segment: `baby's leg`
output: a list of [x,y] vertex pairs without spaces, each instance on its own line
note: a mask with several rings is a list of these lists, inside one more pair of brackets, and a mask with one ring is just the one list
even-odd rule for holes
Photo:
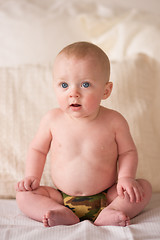
[[39,188],[33,191],[29,191],[17,192],[17,196],[16,197],[18,205],[22,212],[29,217],[33,219],[38,221],[43,222],[44,226],[48,227],[52,226],[61,225],[70,225],[75,224],[79,222],[79,218],[69,209],[64,206],[63,204],[63,200],[60,192],[50,187],[39,187]]
[[116,185],[115,185],[109,189],[106,195],[107,196],[108,206],[104,209],[101,212],[95,221],[94,224],[98,226],[116,225],[117,226],[126,226],[130,224],[130,219],[134,217],[141,212],[148,203],[151,197],[152,191],[151,185],[145,180],[139,179],[141,180],[137,180],[141,185],[144,191],[144,197],[141,201],[141,202],[136,203],[131,203],[129,199],[129,196],[126,194],[124,199],[120,198],[117,194]]

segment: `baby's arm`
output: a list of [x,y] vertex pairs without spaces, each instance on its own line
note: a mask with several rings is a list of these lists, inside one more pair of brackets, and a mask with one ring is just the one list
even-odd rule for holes
[[51,117],[51,113],[48,113],[41,121],[40,126],[36,135],[32,141],[29,147],[28,155],[27,156],[25,174],[25,178],[18,182],[16,188],[17,191],[30,191],[35,189],[39,187],[40,182],[44,167],[46,159],[47,154],[49,150],[52,137],[50,129]]
[[142,200],[143,196],[143,190],[139,183],[135,180],[136,173],[138,162],[138,156],[136,148],[132,138],[130,132],[128,124],[124,118],[120,115],[119,116],[116,126],[116,138],[118,149],[118,168],[119,166],[118,176],[117,191],[119,196],[123,198],[125,197],[125,192],[127,193],[129,197],[131,202],[138,202]]

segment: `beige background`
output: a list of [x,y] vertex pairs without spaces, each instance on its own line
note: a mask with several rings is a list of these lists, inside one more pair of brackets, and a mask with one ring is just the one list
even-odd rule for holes
[[[52,87],[52,69],[53,59],[61,48],[72,42],[82,40],[90,41],[100,46],[109,55],[111,62],[111,80],[114,84],[113,92],[109,100],[102,102],[103,105],[120,111],[127,119],[139,153],[139,163],[137,177],[142,177],[148,179],[152,184],[154,191],[160,191],[160,177],[159,173],[160,165],[159,161],[160,131],[159,123],[160,121],[159,98],[160,86],[159,80],[160,72],[160,50],[159,46],[160,38],[160,19],[157,14],[152,15],[133,8],[129,10],[117,8],[117,4],[115,8],[109,6],[106,1],[88,1],[84,5],[84,0],[80,2],[72,1],[48,1],[30,1],[24,0],[12,1],[0,1],[0,57],[0,136],[0,197],[5,198],[15,197],[14,184],[24,176],[25,158],[28,146],[38,127],[39,122],[42,116],[50,109],[57,106]],[[52,185],[49,170],[49,156],[47,162],[42,180],[42,184]],[[152,1],[151,12],[155,11],[158,1]],[[125,1],[121,1],[123,6]]]

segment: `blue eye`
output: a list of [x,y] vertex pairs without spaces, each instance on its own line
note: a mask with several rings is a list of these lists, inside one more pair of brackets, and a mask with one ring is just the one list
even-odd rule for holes
[[67,88],[68,86],[68,84],[64,82],[61,84],[62,88]]
[[90,83],[86,82],[85,81],[82,85],[82,87],[87,88],[90,86]]

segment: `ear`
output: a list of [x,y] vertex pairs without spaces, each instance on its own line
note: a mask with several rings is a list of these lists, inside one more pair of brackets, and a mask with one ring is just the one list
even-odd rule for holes
[[112,91],[113,85],[113,83],[111,82],[107,82],[104,89],[104,94],[102,98],[103,100],[108,98],[110,95]]

